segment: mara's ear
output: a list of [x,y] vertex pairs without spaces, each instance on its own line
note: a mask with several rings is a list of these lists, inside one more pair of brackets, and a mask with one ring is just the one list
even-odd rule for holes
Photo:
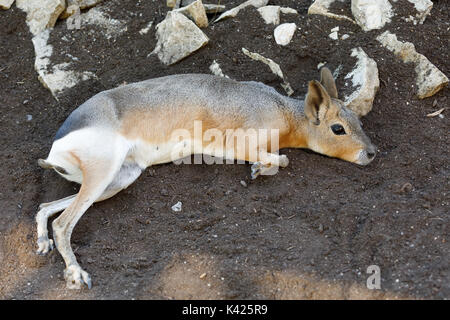
[[329,95],[323,86],[316,80],[311,80],[308,85],[308,92],[306,96],[304,110],[306,117],[312,122],[316,125],[319,125],[321,120],[323,120],[324,116],[330,105],[331,99]]
[[320,82],[326,90],[332,99],[333,98],[338,99],[338,94],[335,82],[331,72],[328,68],[324,67],[323,67],[320,72]]

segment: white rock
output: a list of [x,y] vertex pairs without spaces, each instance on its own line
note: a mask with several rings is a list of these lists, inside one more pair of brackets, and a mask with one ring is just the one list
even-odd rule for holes
[[32,38],[36,57],[35,60],[35,70],[37,71],[39,80],[44,86],[50,90],[53,96],[57,99],[64,89],[71,88],[81,81],[90,79],[91,78],[96,78],[95,74],[86,71],[84,72],[69,70],[70,63],[61,63],[50,67],[50,58],[53,53],[53,47],[47,43],[49,38],[50,30],[47,29]]
[[281,7],[280,9],[281,13],[286,14],[298,14],[298,11],[294,9],[287,7]]
[[240,10],[245,8],[249,6],[254,6],[252,7],[259,8],[265,6],[268,4],[269,0],[248,0],[236,7],[225,12],[218,17],[214,22],[218,22],[219,21],[227,18],[234,17],[238,14]]
[[180,212],[182,209],[182,202],[178,201],[176,204],[171,207],[172,211],[176,212]]
[[145,26],[147,27],[142,28],[139,32],[139,34],[143,35],[148,33],[148,32],[152,26],[153,25],[153,21],[151,21]]
[[360,116],[363,116],[370,112],[372,108],[375,95],[379,88],[379,82],[378,71],[376,62],[372,59],[360,48],[353,48],[351,56],[358,58],[356,66],[350,73],[345,76],[345,79],[351,79],[353,86],[358,88],[350,95],[344,98],[344,102],[347,107],[352,110]]
[[358,25],[365,31],[382,28],[385,24],[390,22],[393,15],[392,7],[388,0],[352,0],[351,7],[352,13]]
[[173,11],[169,11],[165,19],[156,26],[156,31],[157,45],[152,53],[156,53],[162,62],[169,65],[175,63],[184,58],[208,43],[209,39],[193,22],[181,14]]
[[337,31],[333,31],[333,32],[329,34],[329,37],[334,40],[338,40],[338,33]]
[[66,0],[67,5],[65,9],[59,17],[60,19],[64,19],[67,18],[72,15],[77,11],[77,7],[80,11],[80,9],[85,9],[93,7],[98,4],[102,2],[104,0]]
[[337,26],[335,27],[329,31],[333,32],[338,32],[339,30],[339,26]]
[[221,13],[224,12],[226,8],[225,5],[207,4],[203,4],[204,7],[207,14]]
[[416,80],[416,84],[418,88],[417,96],[421,99],[432,96],[448,84],[449,80],[445,74],[444,74],[423,55],[419,53],[417,53],[413,44],[409,42],[402,42],[397,39],[396,35],[389,32],[390,31],[385,31],[384,33],[377,37],[377,40],[385,47],[401,59],[404,63],[414,63],[417,76]]
[[174,8],[176,6],[177,0],[167,0],[166,3],[167,7]]
[[227,75],[223,74],[222,70],[221,69],[219,64],[218,64],[215,59],[209,67],[210,71],[215,75],[227,78],[230,78]]
[[350,36],[347,34],[343,34],[341,37],[342,40],[345,40],[349,38]]
[[59,16],[64,10],[66,6],[65,0],[16,0],[16,6],[22,10],[27,13],[26,20],[32,34],[36,35],[47,28],[52,28],[55,24]]
[[280,6],[265,6],[258,9],[256,10],[260,13],[266,24],[271,24],[278,25],[280,22]]
[[187,6],[196,1],[197,0],[181,0],[181,2],[180,6]]
[[274,33],[274,37],[277,44],[282,45],[284,46],[289,44],[292,39],[293,36],[297,27],[295,23],[284,23],[275,28]]
[[208,20],[205,9],[203,5],[202,0],[198,0],[191,3],[185,7],[183,7],[179,9],[175,9],[176,12],[184,14],[187,17],[194,21],[198,27],[203,28],[208,26]]
[[16,0],[0,0],[0,8],[5,10],[9,9],[14,2]]
[[254,60],[259,61],[267,65],[268,65],[272,72],[282,79],[284,81],[281,85],[288,95],[288,96],[292,95],[294,91],[293,90],[290,85],[286,80],[282,71],[279,65],[272,60],[261,55],[257,53],[251,52],[244,48],[242,48],[243,53],[249,57]]
[[429,15],[431,10],[433,6],[433,2],[429,0],[407,0],[411,3],[414,4],[416,11],[417,9],[417,13],[416,15],[412,20],[415,24],[420,23],[418,24],[423,24],[423,23],[428,15]]
[[355,21],[349,17],[332,13],[328,10],[331,4],[337,0],[315,0],[311,5],[308,10],[308,14],[316,14],[325,16],[339,20],[347,20],[352,22],[355,23]]

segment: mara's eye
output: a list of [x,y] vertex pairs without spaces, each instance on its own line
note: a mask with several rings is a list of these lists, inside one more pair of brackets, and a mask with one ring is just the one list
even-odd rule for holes
[[342,135],[346,134],[345,130],[343,126],[339,124],[335,124],[331,126],[331,128],[334,134],[338,135]]

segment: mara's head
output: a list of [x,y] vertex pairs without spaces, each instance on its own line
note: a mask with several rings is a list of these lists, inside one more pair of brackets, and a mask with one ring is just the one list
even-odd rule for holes
[[305,100],[304,111],[308,122],[307,129],[308,130],[307,139],[308,148],[314,151],[331,157],[335,157],[341,159],[361,165],[367,165],[375,158],[376,148],[361,128],[361,123],[357,115],[351,110],[345,107],[343,102],[338,99],[338,95],[334,79],[329,69],[322,68],[320,82],[314,80],[309,82],[308,92]]

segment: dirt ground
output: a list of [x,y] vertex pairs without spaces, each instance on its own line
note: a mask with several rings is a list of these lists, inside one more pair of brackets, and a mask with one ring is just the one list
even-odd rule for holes
[[[86,81],[64,92],[58,101],[39,83],[34,67],[35,54],[23,12],[15,7],[0,13],[0,106],[1,110],[0,233],[0,299],[11,299],[367,299],[410,298],[447,300],[450,296],[449,198],[449,109],[440,117],[427,118],[425,114],[448,107],[450,94],[448,87],[429,99],[416,99],[414,66],[403,63],[380,45],[374,38],[386,29],[396,33],[401,41],[409,41],[446,75],[450,75],[449,50],[450,6],[446,0],[434,1],[434,8],[424,24],[415,26],[397,16],[384,29],[365,33],[350,22],[306,14],[311,1],[273,0],[269,3],[298,9],[299,15],[281,15],[281,22],[295,22],[299,28],[288,47],[277,46],[273,38],[274,26],[265,24],[254,8],[245,9],[238,16],[204,28],[210,40],[207,46],[175,65],[165,66],[153,55],[146,57],[155,48],[155,25],[163,20],[168,9],[163,1],[110,0],[99,6],[113,18],[127,21],[127,31],[108,40],[96,26],[84,26],[79,30],[67,30],[65,21],[59,21],[51,33],[49,43],[80,59],[77,68],[95,73],[98,79]],[[280,150],[290,158],[290,165],[276,175],[250,180],[250,165],[161,165],[148,168],[133,185],[113,198],[91,207],[78,223],[72,236],[72,245],[80,265],[92,276],[93,288],[74,291],[65,289],[63,260],[56,250],[44,257],[36,255],[36,235],[34,218],[39,204],[77,193],[78,186],[38,167],[37,159],[46,157],[57,129],[73,109],[98,92],[121,84],[177,73],[210,73],[209,66],[216,59],[225,74],[235,79],[260,81],[284,93],[279,80],[265,65],[251,60],[241,52],[242,47],[270,58],[279,63],[298,97],[306,95],[307,81],[318,77],[317,65],[325,60],[332,71],[342,64],[338,88],[346,87],[344,77],[352,68],[356,60],[350,56],[351,49],[360,46],[377,62],[381,85],[372,110],[362,121],[367,134],[381,151],[370,165],[363,167],[300,149]],[[381,269],[381,290],[366,289],[367,267],[375,264]],[[340,27],[339,34],[349,33],[350,39],[335,41],[327,36],[336,25]],[[349,12],[347,4],[337,3],[332,9],[336,12]],[[153,20],[154,24],[145,36],[137,32]],[[183,204],[182,212],[173,212],[170,207],[180,200]],[[396,3],[406,11],[412,9],[406,0]],[[242,2],[221,0],[229,9]]]

